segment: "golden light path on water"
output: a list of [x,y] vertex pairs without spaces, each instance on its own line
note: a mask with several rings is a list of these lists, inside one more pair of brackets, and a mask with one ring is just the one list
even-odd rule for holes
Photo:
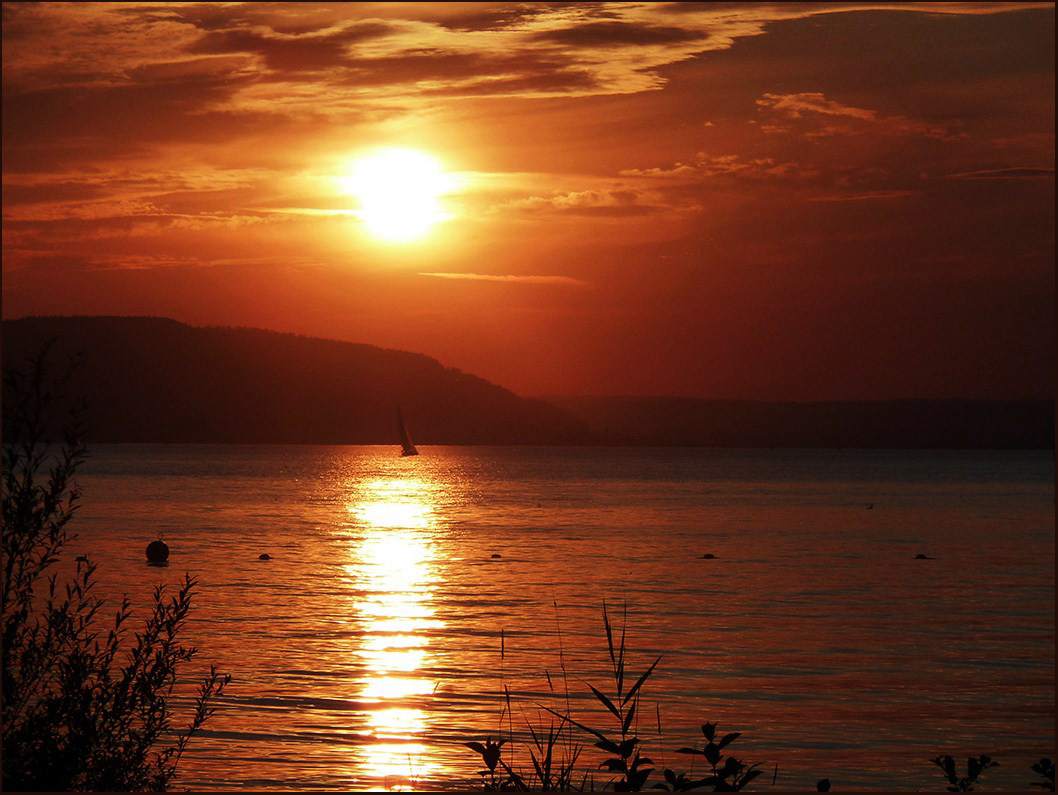
[[357,652],[367,674],[359,684],[358,700],[372,706],[367,716],[372,740],[358,748],[357,771],[392,789],[413,787],[416,781],[438,772],[427,759],[422,739],[428,728],[428,713],[422,707],[422,699],[434,692],[437,682],[419,675],[429,660],[428,633],[443,626],[435,616],[432,590],[437,576],[434,563],[435,553],[427,531],[435,519],[435,505],[430,482],[412,478],[389,478],[359,484],[357,499],[347,507],[364,534],[350,547],[351,561],[344,566],[358,595],[355,608],[363,628],[362,642]]

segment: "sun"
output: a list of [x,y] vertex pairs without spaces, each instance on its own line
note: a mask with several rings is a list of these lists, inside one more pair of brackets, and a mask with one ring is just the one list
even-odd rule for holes
[[420,240],[438,223],[450,217],[444,210],[441,198],[453,190],[454,181],[437,158],[423,151],[409,148],[385,148],[371,151],[353,161],[348,177],[341,180],[345,191],[358,199],[360,208],[357,214],[371,234],[381,240],[401,243]]

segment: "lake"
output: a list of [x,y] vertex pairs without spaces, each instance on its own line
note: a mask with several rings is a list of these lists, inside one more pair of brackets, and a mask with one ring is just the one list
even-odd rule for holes
[[[752,450],[423,447],[419,457],[400,459],[394,447],[97,445],[79,478],[84,497],[69,552],[92,556],[103,595],[127,593],[141,610],[156,583],[176,584],[187,571],[200,581],[185,639],[201,650],[185,677],[198,679],[211,661],[235,678],[181,764],[177,789],[293,789],[464,788],[475,779],[481,760],[461,743],[548,725],[547,707],[570,710],[576,720],[610,730],[614,721],[593,698],[587,684],[612,692],[602,612],[604,601],[615,624],[626,623],[629,677],[662,658],[642,691],[637,730],[657,768],[689,769],[693,759],[674,750],[703,741],[698,726],[707,720],[743,734],[728,750],[765,771],[753,789],[811,789],[824,776],[841,789],[942,789],[932,756],[989,754],[1003,765],[985,774],[985,789],[1027,789],[1032,761],[1054,754],[1054,452]],[[147,567],[143,549],[160,534],[172,550],[169,567]],[[524,746],[517,746],[513,764],[530,766]],[[181,724],[189,704],[181,685]],[[504,715],[508,687],[514,714]]]

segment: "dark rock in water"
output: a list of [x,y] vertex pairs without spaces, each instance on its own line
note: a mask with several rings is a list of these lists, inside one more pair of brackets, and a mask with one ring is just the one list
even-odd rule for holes
[[270,560],[271,556],[267,553],[263,553],[259,555],[259,560]]
[[494,559],[501,558],[502,558],[502,555],[498,553],[493,553],[490,557]]
[[874,508],[874,504],[872,503],[868,503],[865,508],[869,510]]
[[162,563],[166,562],[169,556],[169,548],[164,542],[159,539],[150,543],[146,549],[146,555],[149,562],[154,563]]
[[920,560],[934,560],[935,558],[926,555],[921,553],[920,553],[915,556],[915,559]]
[[701,556],[702,559],[716,559],[716,555],[712,553],[706,553]]

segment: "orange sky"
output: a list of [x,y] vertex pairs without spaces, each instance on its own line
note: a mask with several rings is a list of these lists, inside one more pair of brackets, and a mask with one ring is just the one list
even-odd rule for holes
[[[658,394],[779,400],[939,397],[1020,398],[1054,395],[1054,12],[1052,3],[815,4],[691,3],[589,3],[131,4],[5,4],[3,22],[3,317],[52,314],[160,315],[199,325],[255,326],[418,351],[524,394]],[[447,217],[416,242],[381,241],[363,222],[361,200],[341,187],[359,155],[389,145],[431,153],[452,175],[454,187],[440,199]]]

